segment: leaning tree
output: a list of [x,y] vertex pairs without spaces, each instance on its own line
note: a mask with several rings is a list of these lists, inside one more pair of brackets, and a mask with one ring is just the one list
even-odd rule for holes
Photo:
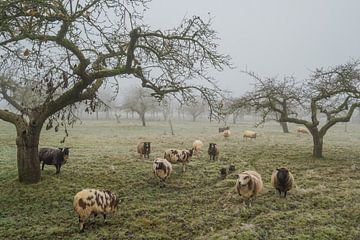
[[[262,112],[262,122],[270,114],[277,113],[279,122],[289,122],[303,125],[308,129],[312,136],[313,140],[313,156],[319,158],[323,156],[323,139],[328,130],[338,122],[348,122],[353,114],[355,109],[360,107],[360,61],[352,61],[346,64],[337,66],[327,69],[322,68],[314,71],[308,80],[298,84],[293,77],[285,77],[282,81],[275,78],[262,78],[253,73],[248,72],[256,81],[254,90],[249,92],[238,100],[234,107],[251,106],[257,110]],[[324,120],[320,119],[323,115]]]
[[40,170],[38,158],[38,149],[40,134],[44,124],[47,129],[58,128],[59,122],[72,123],[75,103],[81,102],[87,105],[86,111],[93,111],[98,104],[97,91],[105,83],[113,84],[114,92],[118,89],[118,78],[140,79],[142,87],[151,89],[153,96],[160,99],[167,94],[173,94],[183,101],[191,99],[193,90],[200,91],[203,97],[210,103],[218,97],[219,91],[215,86],[208,70],[214,68],[219,71],[230,65],[228,56],[218,53],[217,36],[211,25],[211,19],[205,21],[198,17],[183,19],[178,26],[168,30],[156,30],[142,22],[142,16],[147,7],[148,0],[85,0],[81,1],[63,0],[1,0],[0,5],[0,62],[1,84],[0,101],[6,102],[9,106],[0,110],[0,119],[12,123],[16,128],[17,158],[19,181],[26,183],[37,183],[40,179]]

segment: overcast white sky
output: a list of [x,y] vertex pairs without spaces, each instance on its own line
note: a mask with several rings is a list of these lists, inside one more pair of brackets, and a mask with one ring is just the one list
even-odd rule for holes
[[224,0],[220,1],[216,0],[154,0],[148,4],[149,8],[145,16],[145,22],[155,28],[167,29],[179,24],[184,16],[198,15],[207,19],[209,11],[213,19],[213,27],[219,34],[221,51],[231,55],[236,69],[214,74],[220,86],[233,91],[236,96],[249,89],[251,80],[240,71],[246,68],[265,76],[274,76],[293,75],[299,79],[305,78],[317,67],[325,67],[343,63],[352,58],[360,58],[360,0],[354,0]]

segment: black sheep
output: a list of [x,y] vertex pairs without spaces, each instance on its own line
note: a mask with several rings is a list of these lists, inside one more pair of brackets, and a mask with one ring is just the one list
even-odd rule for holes
[[55,165],[56,169],[56,174],[60,174],[60,169],[63,164],[65,164],[68,159],[69,155],[69,148],[41,148],[39,152],[39,158],[40,162],[44,162],[42,164],[42,170],[44,169],[44,165]]

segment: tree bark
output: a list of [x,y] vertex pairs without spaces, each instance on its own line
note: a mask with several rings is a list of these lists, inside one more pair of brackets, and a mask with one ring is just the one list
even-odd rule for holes
[[146,127],[144,126],[146,126],[145,117],[145,113],[139,113],[140,118],[142,122],[142,126]]
[[16,140],[17,150],[17,157],[18,171],[19,181],[23,183],[36,183],[40,181],[41,173],[40,168],[40,164],[38,156],[38,148],[41,129],[41,126],[34,127],[28,127],[18,132]]
[[287,122],[280,122],[281,128],[282,126],[283,133],[289,133],[288,125]]
[[323,147],[323,136],[320,136],[319,132],[313,130],[311,132],[313,139],[313,156],[316,158],[321,158],[323,157],[322,153]]

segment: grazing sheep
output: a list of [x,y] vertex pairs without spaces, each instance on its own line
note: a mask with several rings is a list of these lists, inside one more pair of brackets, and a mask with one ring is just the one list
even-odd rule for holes
[[164,156],[165,159],[172,163],[176,163],[178,162],[182,163],[183,167],[182,166],[182,171],[185,172],[186,165],[190,160],[193,154],[194,150],[195,149],[185,150],[169,149],[165,151]]
[[281,193],[284,192],[284,198],[286,198],[287,192],[288,191],[292,189],[294,182],[294,178],[290,171],[286,168],[278,168],[274,170],[271,177],[271,181],[272,185],[279,193],[279,194],[281,198]]
[[229,165],[226,167],[222,167],[219,171],[220,177],[222,178],[226,178],[227,175],[232,172],[235,171],[235,165],[231,165],[233,164]]
[[303,127],[298,127],[297,130],[298,135],[303,134],[309,134],[309,132],[307,128]]
[[244,139],[248,139],[246,138],[252,139],[256,139],[256,137],[257,133],[253,131],[246,130],[245,132],[244,130],[243,137]]
[[95,218],[98,214],[102,214],[106,223],[106,214],[116,212],[119,200],[115,194],[108,190],[86,189],[77,193],[74,197],[73,206],[75,210],[79,216],[79,223],[80,231],[83,232],[84,230],[84,223],[88,217],[93,213]]
[[41,148],[39,152],[39,161],[42,162],[42,170],[44,170],[44,165],[55,165],[56,169],[56,174],[59,174],[61,166],[67,162],[69,155],[69,148]]
[[228,166],[229,172],[232,172],[236,170],[235,167],[236,166],[231,164]]
[[225,131],[225,130],[229,130],[231,128],[227,126],[228,127],[225,127],[219,128],[219,133],[221,133]]
[[137,146],[137,152],[142,156],[145,158],[149,158],[149,155],[151,151],[150,142],[140,142]]
[[236,184],[236,189],[240,196],[244,197],[244,202],[249,206],[251,206],[251,202],[255,199],[256,195],[261,191],[263,187],[263,183],[260,174],[254,171],[246,171],[238,175],[238,178]]
[[203,146],[203,142],[200,140],[195,140],[193,143],[193,148],[196,155],[198,155],[200,153],[201,149]]
[[165,181],[167,177],[169,177],[172,171],[172,166],[170,162],[168,160],[160,158],[156,158],[154,161],[153,166],[153,171],[154,175],[158,177],[160,179],[160,183],[161,183],[160,187],[165,187]]
[[223,136],[226,138],[230,137],[231,132],[229,131],[231,130],[226,130],[223,132]]
[[215,143],[209,143],[208,153],[210,157],[210,160],[218,160],[219,154],[220,148],[219,150],[219,145],[218,145]]

